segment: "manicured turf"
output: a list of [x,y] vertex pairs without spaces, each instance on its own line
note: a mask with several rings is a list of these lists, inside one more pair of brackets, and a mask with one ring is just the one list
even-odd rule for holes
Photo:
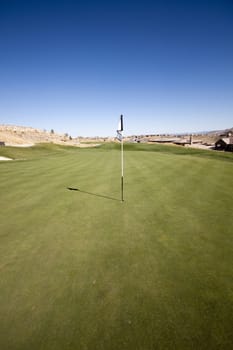
[[1,200],[0,223],[0,349],[5,350],[64,350],[69,349],[86,350],[225,349],[229,350],[233,343],[233,247],[232,243],[233,221],[232,211],[233,195],[233,154],[187,150],[183,148],[149,145],[127,145],[125,149],[125,203],[120,202],[120,156],[119,145],[105,145],[96,149],[77,149],[46,145],[27,149],[1,148],[0,154],[22,160],[0,163],[0,196]]

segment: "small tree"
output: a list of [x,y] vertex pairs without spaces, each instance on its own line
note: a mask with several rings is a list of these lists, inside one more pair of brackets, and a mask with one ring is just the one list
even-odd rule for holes
[[51,129],[51,134],[54,134],[54,129]]

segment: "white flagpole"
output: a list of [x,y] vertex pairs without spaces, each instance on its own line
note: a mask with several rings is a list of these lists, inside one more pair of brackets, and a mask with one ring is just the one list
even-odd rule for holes
[[120,118],[119,125],[118,123],[117,135],[117,139],[121,141],[121,200],[123,203],[124,199],[124,166],[123,149],[123,115],[121,115]]
[[121,200],[123,203],[124,199],[124,165],[123,150],[123,136],[122,134],[121,145]]

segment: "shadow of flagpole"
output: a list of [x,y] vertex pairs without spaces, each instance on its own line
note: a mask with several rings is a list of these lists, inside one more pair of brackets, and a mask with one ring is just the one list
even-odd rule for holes
[[79,188],[67,187],[68,190],[73,191],[78,191],[78,192],[93,196],[102,198],[111,200],[118,201],[120,202],[121,200],[119,199],[104,195],[99,194],[86,191],[78,189]]

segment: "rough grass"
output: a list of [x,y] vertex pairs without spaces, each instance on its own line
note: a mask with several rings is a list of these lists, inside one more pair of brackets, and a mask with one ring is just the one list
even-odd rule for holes
[[204,349],[230,349],[233,341],[232,331],[233,311],[232,185],[233,155],[151,145],[125,145],[125,203],[120,203],[120,154],[117,145],[104,145],[98,149],[77,149],[48,145],[42,145],[28,149],[0,148],[0,154],[23,160],[11,162],[0,162],[0,192],[1,196],[0,229],[0,348],[4,350],[51,349],[105,350]]

